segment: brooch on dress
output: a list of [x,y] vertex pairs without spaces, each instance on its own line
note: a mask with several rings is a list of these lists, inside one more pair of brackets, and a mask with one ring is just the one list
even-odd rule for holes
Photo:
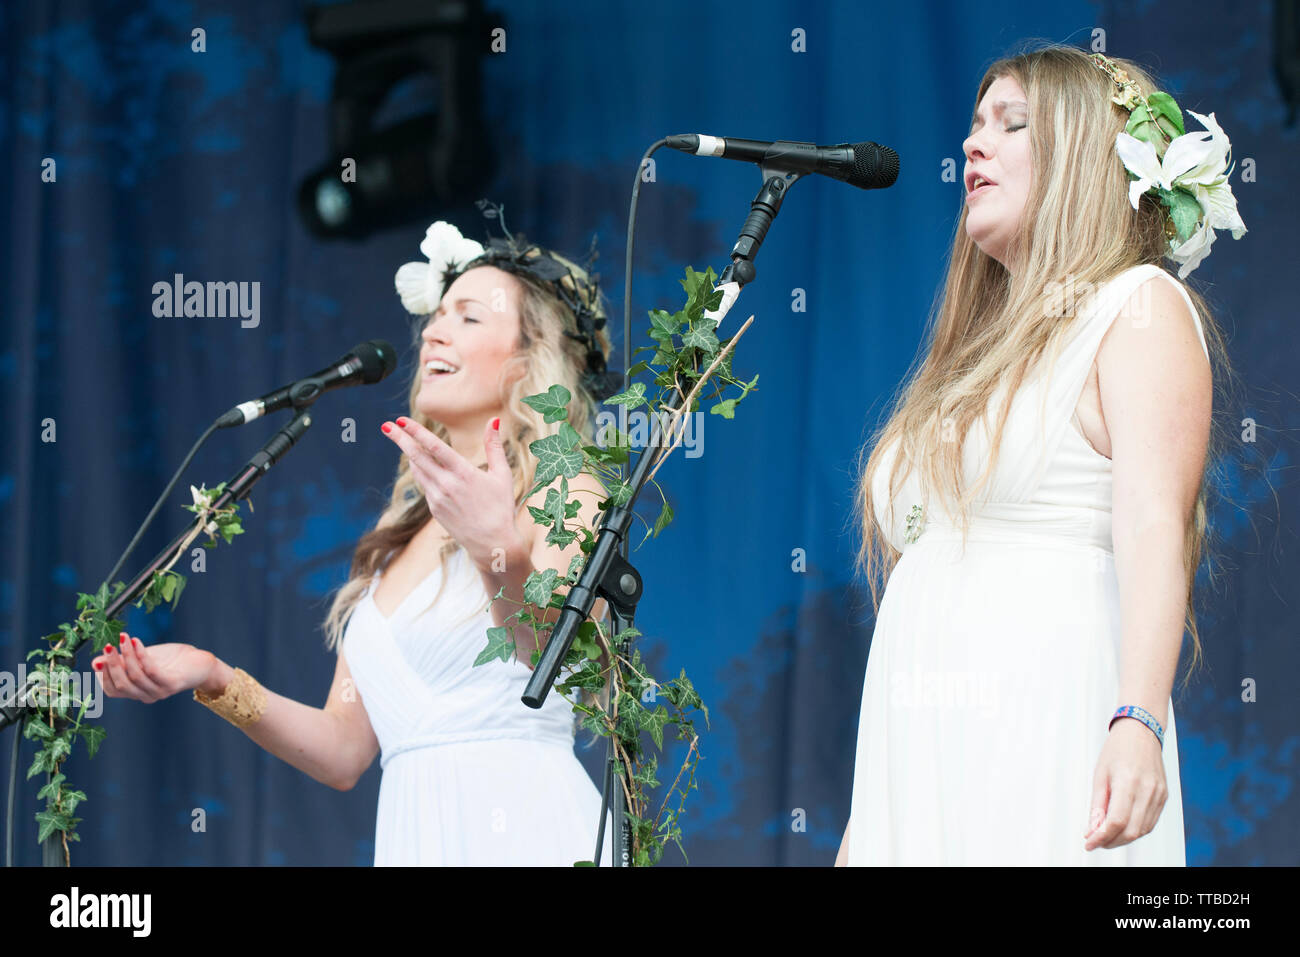
[[923,527],[924,519],[924,510],[920,504],[914,504],[907,518],[906,534],[904,539],[905,543],[914,543],[920,535]]

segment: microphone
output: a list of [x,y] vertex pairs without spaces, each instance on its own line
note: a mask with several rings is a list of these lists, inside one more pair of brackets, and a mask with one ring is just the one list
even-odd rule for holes
[[723,138],[700,134],[679,134],[666,137],[666,145],[680,151],[698,155],[750,161],[784,172],[817,173],[834,178],[863,189],[887,188],[895,183],[899,169],[899,156],[894,150],[873,142],[819,146],[811,143],[787,141],[772,142],[731,138]]
[[312,404],[324,392],[334,388],[362,384],[374,384],[389,375],[396,368],[396,351],[388,341],[375,339],[360,344],[335,362],[315,373],[257,399],[239,404],[223,415],[216,423],[216,428],[235,427],[287,407],[299,408]]

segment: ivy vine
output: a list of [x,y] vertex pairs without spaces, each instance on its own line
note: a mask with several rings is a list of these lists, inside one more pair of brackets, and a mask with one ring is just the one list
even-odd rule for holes
[[[620,779],[631,835],[631,861],[635,867],[658,864],[669,840],[684,854],[680,821],[701,755],[693,714],[700,711],[708,725],[708,710],[683,668],[678,677],[664,681],[653,676],[638,650],[629,651],[631,640],[642,635],[635,627],[623,630],[615,641],[603,622],[583,621],[563,661],[567,675],[554,686],[582,717],[583,728],[609,738],[624,767],[631,769],[628,780]],[[673,512],[654,475],[685,435],[686,417],[698,411],[702,401],[715,401],[708,412],[731,420],[737,406],[756,386],[758,376],[747,382],[732,374],[732,349],[749,325],[748,321],[728,340],[717,337],[717,321],[703,314],[720,306],[722,292],[713,290],[716,277],[711,267],[701,274],[688,266],[682,284],[688,297],[685,306],[674,314],[661,309],[649,311],[651,345],[635,351],[654,353],[628,370],[628,388],[606,402],[634,410],[644,406],[648,415],[661,424],[661,445],[642,453],[657,455],[647,479],[659,493],[662,507],[642,541],[659,534],[673,519]],[[579,501],[569,499],[569,480],[584,472],[596,478],[605,492],[599,512],[628,503],[633,490],[619,467],[628,463],[632,444],[626,432],[615,427],[612,442],[587,446],[567,419],[571,392],[555,384],[547,392],[522,399],[549,423],[561,422],[557,432],[529,444],[538,462],[532,495],[547,489],[543,507],[528,507],[535,524],[548,528],[545,541],[561,549],[579,539],[582,554],[573,557],[564,575],[552,567],[530,573],[524,585],[524,601],[504,624],[487,630],[487,644],[474,665],[508,660],[516,654],[512,622],[531,629],[534,638],[533,665],[540,659],[541,635],[552,626],[529,609],[560,609],[596,542],[596,531],[579,520]],[[651,812],[650,790],[658,787],[658,756],[641,747],[642,733],[647,734],[661,754],[667,726],[675,726],[678,739],[689,743],[685,758],[657,811]],[[609,712],[599,706],[599,695],[608,690],[614,697]],[[592,701],[569,696],[577,691],[590,693]],[[492,600],[505,600],[503,588]]]
[[[46,807],[34,815],[38,826],[38,844],[60,831],[65,863],[70,865],[69,841],[79,841],[75,826],[83,819],[74,815],[78,806],[87,800],[85,792],[70,787],[62,768],[79,736],[84,740],[88,756],[94,758],[106,735],[105,729],[87,722],[86,709],[93,701],[93,692],[78,693],[80,683],[66,663],[88,642],[98,655],[125,629],[124,621],[108,617],[107,610],[126,587],[120,580],[110,587],[106,581],[95,594],[78,593],[77,609],[80,613],[72,623],[60,623],[58,631],[43,637],[50,647],[33,649],[26,657],[43,656],[29,672],[32,685],[28,699],[35,709],[24,720],[23,737],[39,741],[39,749],[27,773],[27,780],[43,772],[51,775],[36,797],[46,799]],[[184,506],[204,519],[179,546],[168,565],[156,570],[135,604],[149,613],[165,601],[175,608],[185,584],[185,578],[171,569],[201,532],[206,530],[210,540],[201,543],[204,548],[214,548],[219,533],[227,543],[243,531],[236,501],[214,510],[211,503],[224,492],[225,482],[211,490],[190,488],[195,504]]]

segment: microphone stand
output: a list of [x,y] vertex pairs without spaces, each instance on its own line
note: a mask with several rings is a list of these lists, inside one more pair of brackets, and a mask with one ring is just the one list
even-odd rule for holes
[[[588,618],[597,597],[605,599],[612,612],[611,645],[620,648],[619,634],[632,626],[636,607],[643,594],[642,576],[627,559],[627,533],[633,518],[632,508],[646,481],[659,449],[671,444],[661,432],[658,416],[652,416],[654,423],[648,446],[639,454],[631,480],[631,494],[625,505],[609,507],[597,533],[595,544],[576,583],[571,588],[521,699],[526,706],[540,709],[554,683],[580,624]],[[730,260],[714,288],[724,291],[718,310],[706,311],[704,316],[720,321],[734,303],[742,286],[756,279],[754,259],[788,191],[788,187],[805,174],[780,169],[779,156],[759,165],[763,182],[732,251]],[[616,776],[630,783],[632,770],[612,751],[605,771],[597,844],[597,866],[602,846],[606,807],[610,808],[616,827],[613,850],[613,866],[632,866],[631,833],[623,787],[613,785]],[[607,713],[612,717],[615,700],[611,692]],[[667,406],[670,413],[680,410],[679,404]]]
[[[211,504],[214,510],[247,497],[255,483],[293,447],[311,425],[310,409],[302,408],[291,422],[277,433],[241,468],[230,478],[222,492]],[[157,554],[126,588],[115,597],[105,609],[105,617],[110,621],[128,604],[146,590],[155,572],[172,564],[205,520],[201,514],[164,549]],[[0,701],[0,731],[21,721],[40,707],[29,700],[35,679],[30,677],[8,700]],[[63,857],[57,844],[59,832],[52,832],[43,843],[43,862],[45,866],[62,866]],[[66,648],[75,655],[81,645]]]

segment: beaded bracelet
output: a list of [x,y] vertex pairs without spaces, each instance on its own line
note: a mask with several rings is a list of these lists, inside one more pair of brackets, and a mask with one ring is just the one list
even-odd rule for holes
[[1160,724],[1151,713],[1138,706],[1120,706],[1113,715],[1108,726],[1108,731],[1115,721],[1123,717],[1130,717],[1139,721],[1151,729],[1158,739],[1162,750],[1164,730]]

